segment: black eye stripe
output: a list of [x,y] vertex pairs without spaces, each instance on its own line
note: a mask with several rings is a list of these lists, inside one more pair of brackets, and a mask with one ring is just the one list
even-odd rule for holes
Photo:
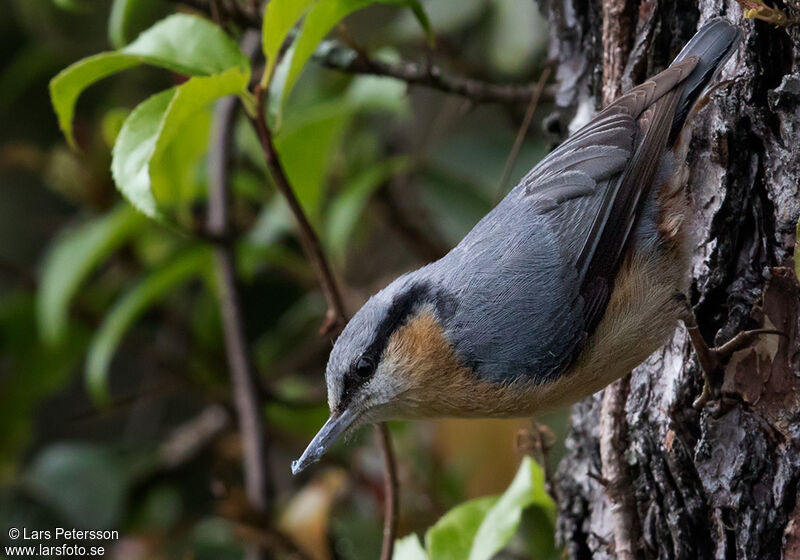
[[375,372],[375,362],[371,357],[362,355],[350,369],[345,374],[343,380],[343,391],[340,406],[345,407],[349,404],[357,390],[367,383]]
[[363,355],[378,357],[378,361],[382,355],[392,334],[407,321],[415,308],[421,303],[431,300],[433,295],[432,287],[426,283],[419,283],[414,285],[394,299],[387,311],[386,315],[377,328],[373,341],[365,351]]
[[[339,406],[344,407],[348,406],[355,393],[372,377],[392,334],[407,322],[414,310],[422,303],[433,303],[440,318],[444,320],[453,313],[453,298],[434,290],[430,284],[421,282],[410,287],[395,298],[387,310],[386,315],[376,329],[373,340],[360,356],[354,362],[343,377],[343,391]],[[372,365],[370,369],[362,360]]]

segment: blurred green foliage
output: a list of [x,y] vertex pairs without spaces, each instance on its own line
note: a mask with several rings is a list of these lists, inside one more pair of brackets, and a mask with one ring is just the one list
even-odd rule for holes
[[[320,67],[311,57],[325,36],[356,46],[373,57],[391,61],[433,59],[447,71],[492,81],[532,82],[543,62],[544,28],[531,3],[518,0],[385,0],[271,0],[263,29],[265,59],[251,64],[238,45],[242,32],[231,22],[218,23],[167,0],[60,1],[8,0],[8,16],[0,20],[0,184],[0,498],[0,518],[10,526],[42,528],[52,525],[119,528],[124,538],[113,544],[115,558],[241,558],[243,537],[238,521],[246,516],[241,479],[241,443],[233,423],[203,425],[204,410],[232,401],[212,261],[207,243],[196,233],[206,214],[206,163],[214,100],[236,94],[242,101],[233,141],[231,217],[235,224],[237,262],[249,342],[267,402],[263,417],[272,438],[271,467],[277,489],[276,518],[313,558],[375,558],[380,545],[380,461],[362,432],[332,454],[328,467],[290,480],[287,465],[327,416],[322,375],[330,341],[316,335],[326,309],[311,270],[298,247],[291,216],[274,187],[258,141],[248,121],[254,109],[251,78],[266,68],[269,116],[281,161],[346,290],[351,309],[398,273],[421,264],[459,240],[510,185],[498,184],[525,107],[473,106],[461,99],[387,78],[348,75]],[[554,558],[553,511],[538,465],[514,452],[512,434],[523,424],[510,422],[479,435],[443,423],[393,425],[401,472],[401,516],[397,558],[489,558],[501,550],[536,558]],[[527,136],[511,174],[517,180],[547,151],[548,143],[534,131]],[[465,459],[499,440],[505,453],[491,455],[491,466]],[[474,499],[477,487],[500,495]],[[275,55],[288,46],[280,65]]]

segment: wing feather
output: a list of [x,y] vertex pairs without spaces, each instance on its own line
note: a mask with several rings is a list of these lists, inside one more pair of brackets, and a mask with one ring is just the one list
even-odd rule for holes
[[553,214],[552,221],[568,258],[578,272],[584,304],[584,331],[591,333],[603,315],[625,248],[651,186],[667,141],[682,83],[697,63],[696,57],[689,57],[628,92],[599,113],[593,120],[550,154],[524,178],[519,187],[540,212]]

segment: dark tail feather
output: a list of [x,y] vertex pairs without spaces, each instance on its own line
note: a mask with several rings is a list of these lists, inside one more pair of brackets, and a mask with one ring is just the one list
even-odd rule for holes
[[671,143],[683,127],[686,118],[700,95],[710,83],[719,69],[737,48],[740,37],[740,32],[738,28],[723,18],[715,18],[705,23],[685,46],[673,62],[677,62],[693,56],[699,58],[697,65],[683,83],[684,87],[683,92],[678,102],[670,136]]

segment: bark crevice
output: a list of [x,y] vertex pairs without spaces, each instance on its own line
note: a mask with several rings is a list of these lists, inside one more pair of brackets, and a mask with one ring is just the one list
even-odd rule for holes
[[[633,0],[635,9],[626,44],[631,48],[620,77],[623,91],[666,66],[703,21],[720,14],[740,23],[745,34],[742,46],[723,71],[722,79],[736,78],[716,90],[697,119],[689,159],[691,167],[688,195],[692,206],[695,247],[692,257],[690,298],[705,340],[718,345],[743,329],[763,327],[782,330],[786,337],[762,336],[753,347],[736,353],[726,368],[723,390],[740,396],[741,402],[718,418],[690,406],[702,388],[702,378],[684,330],[679,327],[670,341],[632,373],[625,411],[627,446],[624,457],[629,466],[631,491],[641,527],[642,554],[647,558],[742,558],[763,559],[800,557],[800,316],[800,290],[792,271],[796,224],[800,213],[800,158],[795,147],[800,139],[800,27],[786,29],[744,19],[736,0],[675,1]],[[596,395],[574,406],[566,456],[558,470],[559,537],[572,558],[614,558],[614,518],[606,490],[601,483],[600,396]],[[558,63],[556,109],[548,128],[564,137],[572,127],[582,124],[601,103],[603,86],[601,29],[603,1],[541,0],[542,11],[550,20],[550,58]]]

